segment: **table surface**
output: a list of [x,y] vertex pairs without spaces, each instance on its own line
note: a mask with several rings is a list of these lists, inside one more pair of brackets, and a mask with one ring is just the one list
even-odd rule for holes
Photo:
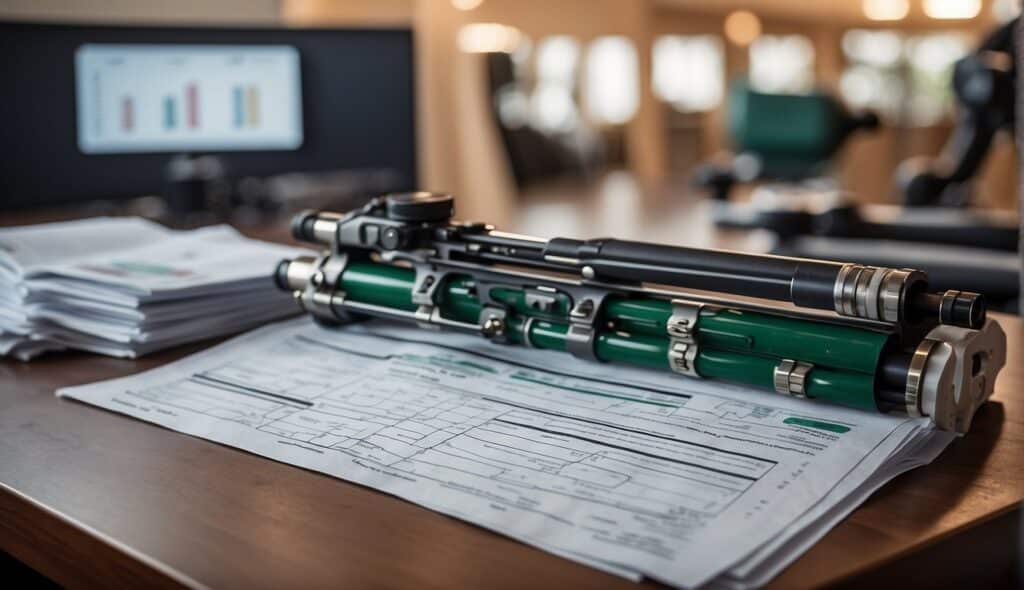
[[[53,354],[28,363],[0,360],[0,547],[59,582],[75,586],[145,584],[152,586],[202,585],[213,587],[290,587],[300,580],[305,587],[379,588],[520,587],[526,584],[556,588],[637,588],[634,584],[376,491],[54,396],[58,387],[127,375],[164,364],[209,345],[201,342],[136,360],[122,360],[77,353]],[[1024,494],[1024,415],[1021,322],[1015,317],[999,316],[1009,339],[1009,360],[996,385],[994,400],[978,412],[970,435],[956,441],[932,464],[898,477],[873,496],[770,584],[774,588],[809,587],[843,580],[914,553],[1019,508]]]

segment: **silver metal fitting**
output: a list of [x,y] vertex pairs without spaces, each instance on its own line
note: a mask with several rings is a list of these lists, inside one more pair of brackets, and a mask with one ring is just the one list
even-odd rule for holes
[[500,340],[504,338],[506,327],[506,314],[505,310],[491,307],[487,307],[482,310],[480,317],[480,333],[491,340]]
[[570,311],[569,316],[570,323],[566,335],[566,348],[569,353],[578,358],[589,360],[599,360],[594,350],[594,345],[596,337],[596,330],[595,325],[599,306],[593,298],[585,297],[579,300]]
[[808,381],[808,373],[815,367],[808,363],[784,358],[776,367],[773,372],[773,383],[776,392],[781,394],[799,398],[807,398],[806,389]]
[[842,266],[837,276],[833,291],[835,311],[841,315],[891,323],[897,323],[902,320],[901,311],[904,306],[903,301],[909,285],[924,278],[919,271],[884,268],[849,263]]
[[975,330],[949,325],[941,325],[931,330],[913,354],[905,391],[905,404],[908,415],[928,417],[938,429],[963,434],[969,430],[972,419],[978,408],[990,398],[994,390],[995,377],[1006,362],[1006,337],[999,324],[988,319],[981,329]]
[[908,415],[912,417],[922,417],[920,398],[923,377],[928,358],[938,341],[925,337],[914,351],[908,368],[905,395],[905,406]]
[[667,355],[670,368],[675,372],[693,377],[699,377],[695,364],[699,349],[696,332],[701,310],[705,306],[701,303],[676,299],[671,301],[672,307],[672,313],[666,322],[666,331],[670,340]]
[[287,273],[287,283],[294,289],[293,294],[301,309],[323,320],[348,322],[351,316],[340,308],[344,303],[346,294],[339,287],[340,278],[348,263],[348,257],[344,255],[329,255],[325,253],[316,258],[300,256],[290,262]]
[[529,348],[536,348],[531,337],[531,331],[536,320],[534,316],[529,316],[523,324],[521,337],[524,345]]
[[696,370],[695,363],[699,350],[697,344],[680,341],[674,341],[670,343],[667,354],[670,368],[675,372],[692,377],[700,377]]

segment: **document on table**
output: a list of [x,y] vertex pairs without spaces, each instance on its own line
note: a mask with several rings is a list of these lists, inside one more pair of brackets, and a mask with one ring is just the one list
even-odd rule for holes
[[569,356],[494,344],[473,336],[436,333],[376,321],[337,329],[321,328],[305,318],[266,327],[167,366],[126,378],[59,390],[61,395],[298,466],[363,484],[567,557],[629,577],[647,576],[681,588],[713,583],[733,589],[762,584],[776,574],[885,481],[936,456],[950,439],[923,421],[884,416],[662,373],[580,361]]
[[276,262],[308,251],[293,247],[249,239],[227,226],[212,226],[186,231],[169,230],[153,222],[135,218],[95,218],[22,227],[0,228],[0,354],[27,360],[48,350],[75,348],[114,356],[135,357],[176,344],[235,332],[298,312],[290,296],[274,287],[268,275]]

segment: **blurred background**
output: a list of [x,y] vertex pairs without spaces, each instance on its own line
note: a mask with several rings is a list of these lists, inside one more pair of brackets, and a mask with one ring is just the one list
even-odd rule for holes
[[[343,151],[317,154],[334,162],[313,167],[298,159],[293,167],[308,174],[298,180],[279,166],[263,169],[216,150],[164,149],[156,193],[187,193],[171,209],[209,214],[217,202],[219,217],[239,202],[261,212],[292,210],[302,203],[342,209],[372,191],[417,188],[456,193],[458,215],[537,235],[614,236],[699,245],[783,251],[789,238],[822,234],[880,242],[894,237],[862,223],[923,206],[932,217],[907,223],[937,229],[903,251],[922,250],[949,235],[970,269],[976,259],[971,248],[995,232],[1013,242],[987,245],[1000,255],[988,261],[1014,309],[1017,290],[1016,236],[1018,168],[1012,133],[1014,80],[1013,23],[1021,8],[1017,0],[457,0],[72,0],[50,1],[8,0],[0,5],[0,19],[15,24],[75,23],[88,26],[256,29],[411,31],[410,63],[382,62],[374,49],[352,60],[354,49],[302,49],[306,151],[334,142],[374,156],[352,167]],[[318,95],[308,89],[309,63],[330,79],[332,63],[346,61],[333,77],[364,89],[377,99],[356,98],[353,89]],[[26,180],[6,190],[7,208],[25,210],[68,205],[68,199],[40,199]],[[317,115],[326,105],[368,121],[383,120],[371,141],[351,133],[344,123]],[[805,217],[778,226],[776,212],[797,210]],[[831,217],[823,230],[820,215],[841,209],[856,219]],[[8,67],[18,67],[19,46],[8,47]],[[167,212],[167,199],[147,202],[150,212]],[[853,252],[841,243],[829,243],[824,252]],[[387,153],[389,146],[406,146],[409,155]],[[114,155],[108,161],[131,167],[131,160]],[[894,206],[890,209],[856,209],[869,204]],[[224,176],[230,188],[211,189]],[[323,135],[312,148],[309,139],[315,132]]]

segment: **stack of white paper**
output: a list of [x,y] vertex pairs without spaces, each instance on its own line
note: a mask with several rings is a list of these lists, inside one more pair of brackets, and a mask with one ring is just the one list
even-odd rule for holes
[[764,585],[884,483],[904,471],[931,462],[954,437],[919,419],[870,413],[661,372],[590,363],[565,355],[492,344],[473,336],[435,333],[376,322],[327,331],[304,319],[268,327],[164,367],[115,381],[59,390],[59,394],[282,461],[363,484],[496,531],[564,557],[633,579],[650,577],[678,587],[749,588]]
[[226,225],[176,232],[140,218],[97,218],[76,221],[0,229],[0,353],[25,360],[48,350],[75,348],[121,357],[136,357],[168,346],[243,330],[297,311],[293,301],[273,286],[271,275],[277,261],[300,253],[300,249],[248,239]]

